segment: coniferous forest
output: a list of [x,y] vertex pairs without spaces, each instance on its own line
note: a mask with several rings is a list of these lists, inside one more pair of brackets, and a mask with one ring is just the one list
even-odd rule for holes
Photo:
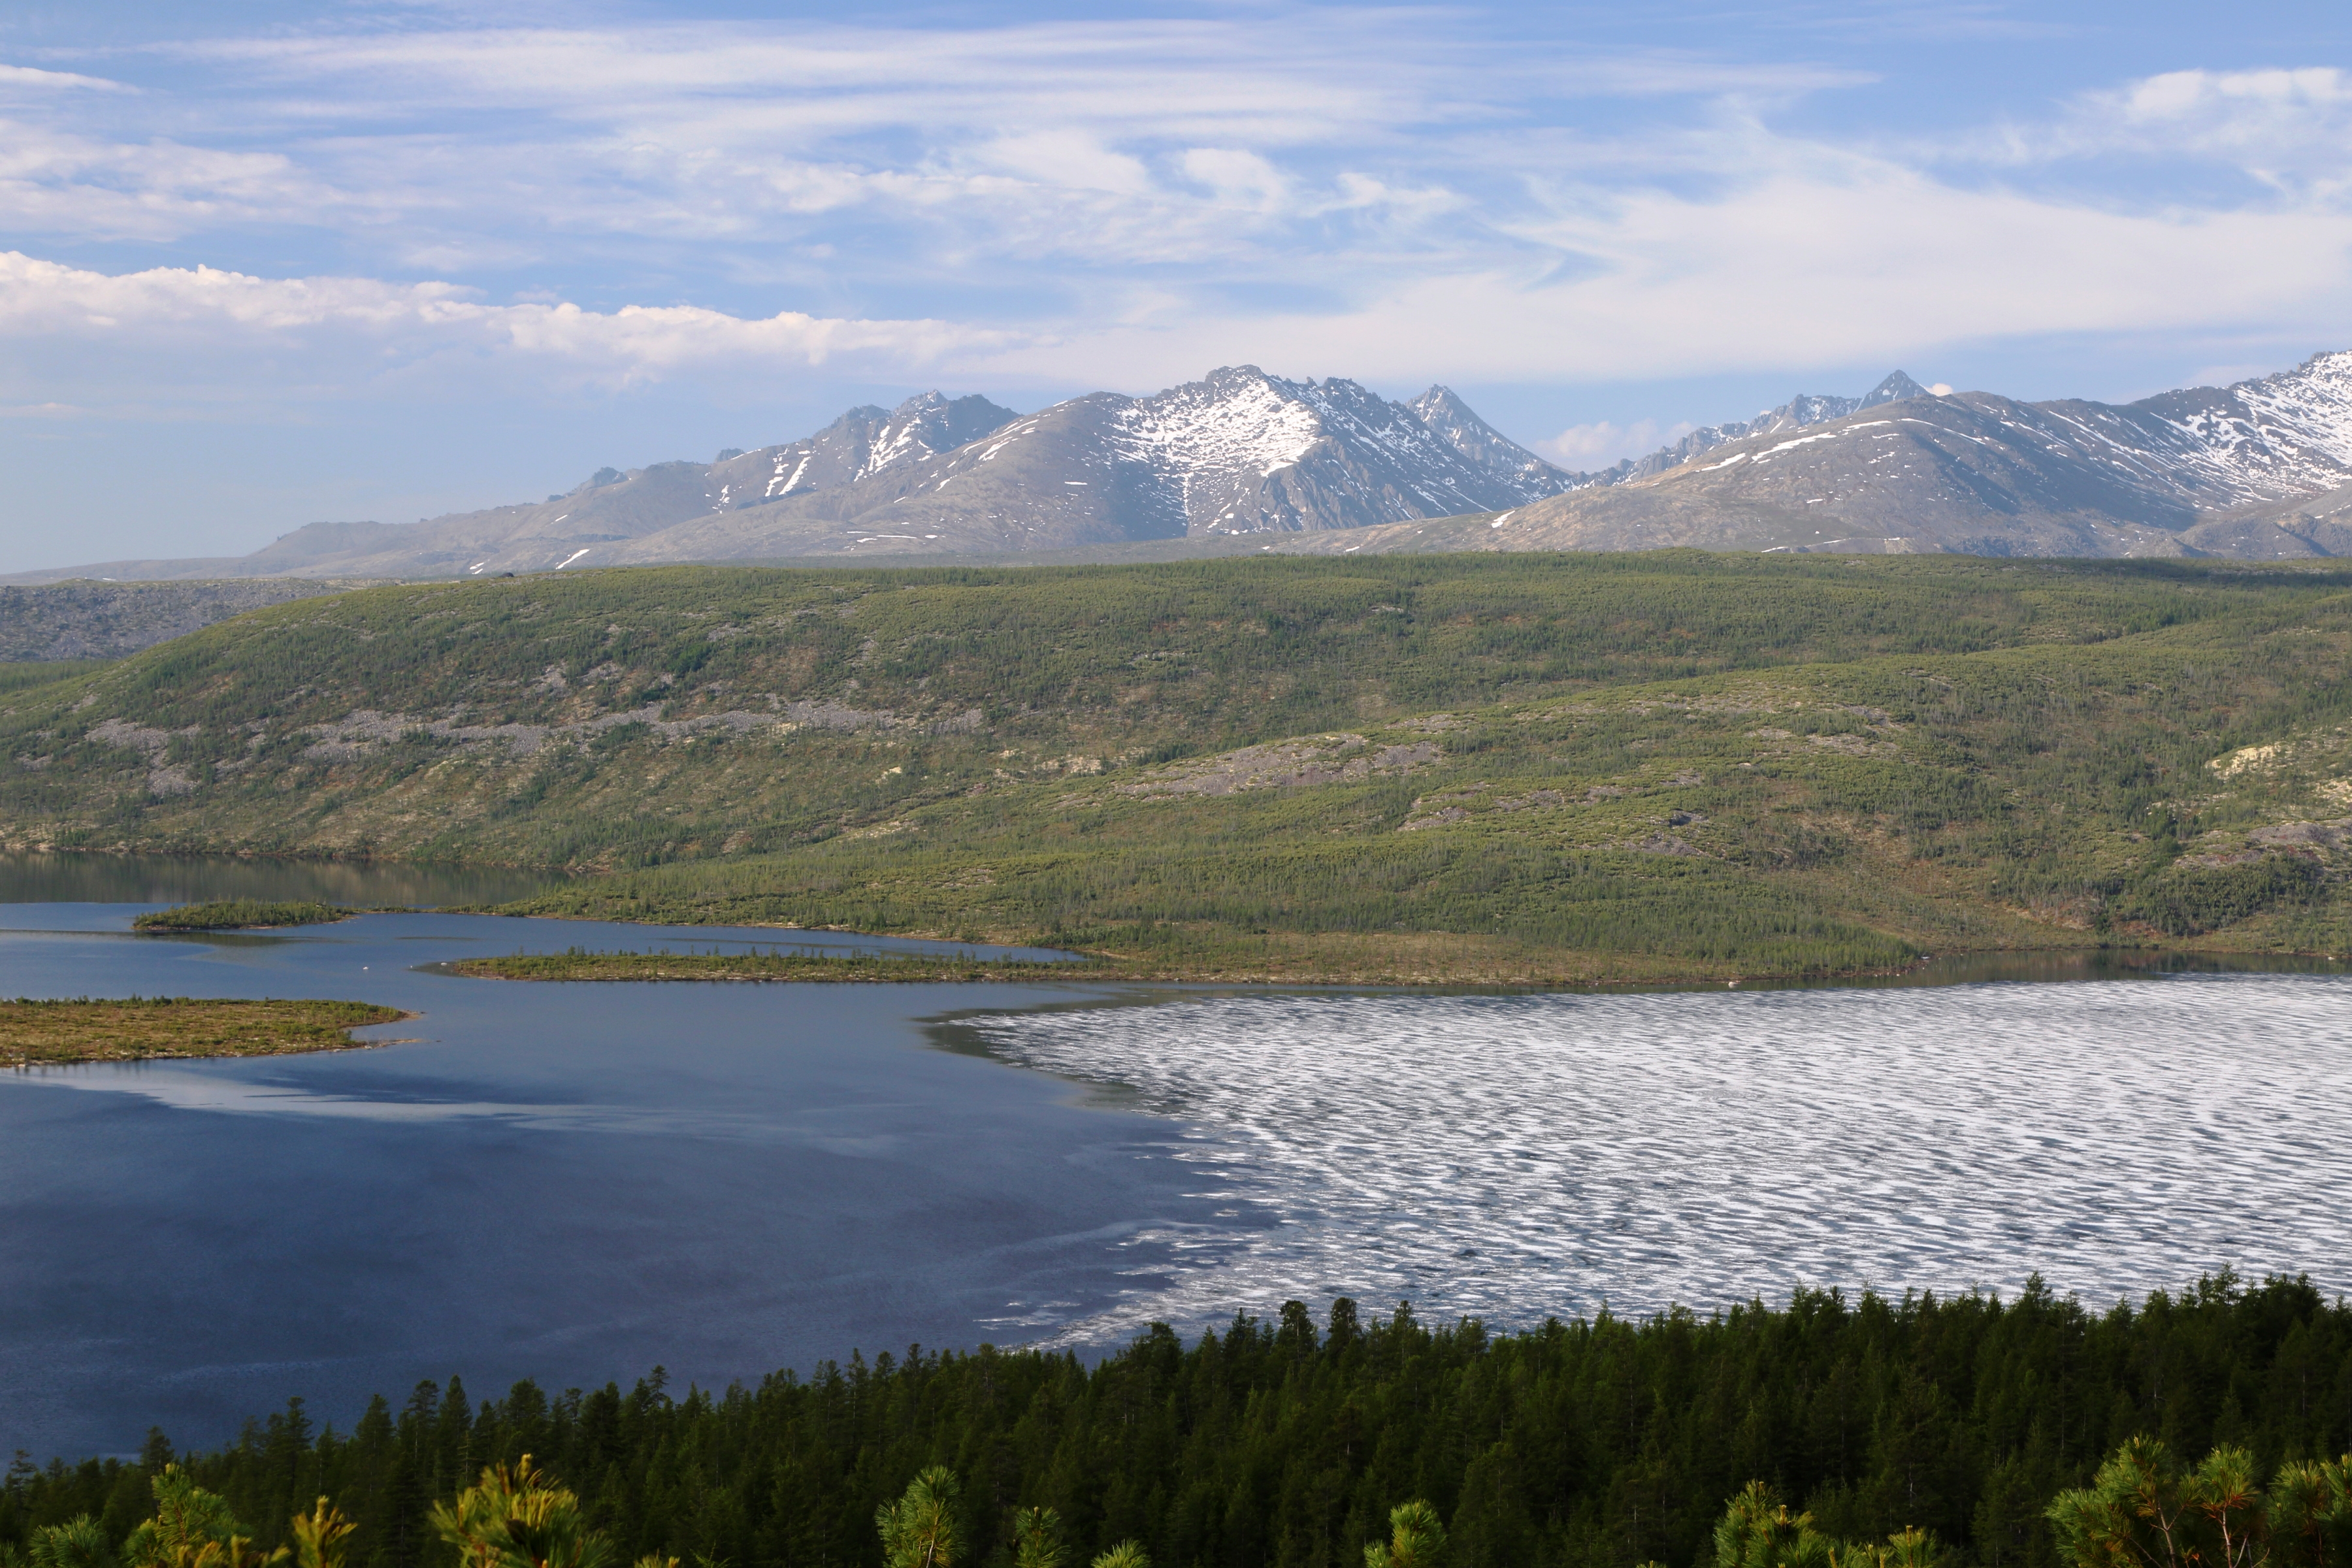
[[[1512,1335],[1334,1302],[1319,1321],[1298,1301],[1185,1342],[1160,1325],[1096,1364],[1049,1351],[882,1353],[718,1391],[674,1387],[658,1370],[630,1386],[551,1393],[526,1382],[485,1401],[455,1379],[375,1402],[346,1430],[321,1425],[297,1400],[217,1451],[176,1455],[162,1432],[135,1458],[16,1464],[0,1492],[0,1558],[41,1568],[258,1563],[282,1544],[304,1568],[457,1564],[587,1568],[646,1559],[739,1568],[869,1564],[1156,1564],[1160,1568],[1394,1564],[1912,1568],[2189,1568],[2324,1567],[2352,1525],[2342,1453],[2352,1445],[2352,1310],[2298,1278],[2246,1285],[2226,1273],[2104,1310],[2032,1286],[2020,1297],[1800,1293],[1784,1308],[1559,1322]],[[322,1525],[321,1500],[354,1528]]]

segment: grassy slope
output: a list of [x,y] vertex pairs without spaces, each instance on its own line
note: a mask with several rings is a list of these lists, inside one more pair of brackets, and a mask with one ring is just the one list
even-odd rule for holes
[[[439,857],[611,870],[536,903],[550,913],[793,922],[1079,943],[1164,973],[1517,980],[1883,966],[1921,950],[2133,940],[2344,951],[2339,835],[2276,826],[2351,815],[2352,574],[2154,563],[2021,563],[1958,558],[1764,559],[1677,553],[1194,562],[1125,568],[791,572],[677,569],[380,590],[265,610],[68,682],[1,698],[0,822],[17,843]],[[434,736],[350,721],[359,711],[544,734]],[[1223,767],[1232,793],[1197,793],[1213,756],[1292,740]],[[2257,744],[2279,748],[2225,776],[2211,762]]]
[[889,955],[824,956],[791,953],[647,953],[573,950],[561,954],[520,954],[456,961],[446,965],[447,972],[471,977],[531,981],[662,982],[740,981],[839,983],[1045,982],[1071,979],[1132,979],[1114,965],[1094,963],[995,961],[950,957]]
[[246,929],[271,929],[337,921],[347,918],[355,911],[315,901],[277,901],[237,899],[188,904],[140,915],[132,921],[135,930],[157,931],[194,931]]
[[0,1001],[0,1064],[15,1065],[178,1058],[271,1055],[350,1047],[350,1030],[365,1026],[394,1022],[408,1016],[398,1009],[354,1002],[299,1000],[233,1001],[159,998],[124,1000]]

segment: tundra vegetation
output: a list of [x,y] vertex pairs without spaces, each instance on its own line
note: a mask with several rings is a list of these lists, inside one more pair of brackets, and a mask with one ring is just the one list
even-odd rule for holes
[[633,1386],[548,1394],[529,1382],[477,1404],[456,1378],[371,1404],[348,1432],[318,1426],[299,1399],[220,1450],[180,1455],[156,1432],[139,1456],[15,1466],[0,1489],[0,1562],[6,1568],[253,1568],[289,1551],[301,1568],[653,1568],[835,1564],[888,1568],[2325,1568],[2352,1545],[2345,1447],[2352,1445],[2352,1309],[2285,1278],[2249,1287],[2226,1274],[2099,1311],[2033,1286],[2018,1297],[1798,1293],[1787,1307],[1558,1321],[1516,1335],[1335,1304],[1319,1325],[1298,1301],[1184,1342],[1160,1325],[1095,1365],[1051,1350],[887,1353],[677,1398],[659,1369]]
[[682,953],[587,951],[575,947],[560,953],[512,955],[453,961],[441,967],[450,973],[475,977],[547,981],[795,981],[890,983],[1065,982],[1073,979],[1145,979],[1131,968],[1103,961],[1034,962],[948,955],[852,953],[839,956],[790,952]]
[[128,999],[0,999],[0,1066],[49,1065],[89,1061],[273,1055],[352,1047],[354,1028],[399,1021],[411,1016],[399,1009],[356,1002],[320,1000],[235,1000],[136,997]]
[[278,928],[337,921],[355,911],[316,901],[286,901],[233,899],[194,903],[139,915],[132,921],[134,930],[158,932]]
[[2338,564],[1738,556],[1675,552],[1208,561],[1111,567],[648,570],[382,588],[265,608],[97,669],[0,693],[0,826],[18,847],[357,856],[568,868],[580,876],[519,910],[618,919],[789,924],[1077,947],[1137,970],[1202,976],[1527,982],[1750,975],[1899,967],[1922,952],[2113,944],[2332,953],[2352,950],[2345,878],[2352,829],[2352,574]]

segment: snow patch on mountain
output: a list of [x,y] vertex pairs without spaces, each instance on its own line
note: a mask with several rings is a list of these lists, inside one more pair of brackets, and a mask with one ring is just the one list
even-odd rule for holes
[[1677,441],[1640,458],[1629,458],[1605,470],[1574,476],[1570,488],[1579,489],[1633,482],[1675,469],[1717,447],[1749,437],[1810,427],[1895,402],[1929,396],[1929,392],[1904,372],[1896,369],[1860,398],[1802,393],[1777,408],[1761,411],[1753,419],[1696,428]]
[[1236,475],[1248,470],[1266,478],[1299,460],[1323,434],[1313,385],[1281,382],[1249,368],[1217,372],[1208,379],[1129,404],[1111,417],[1121,437],[1121,457],[1163,468],[1182,478]]

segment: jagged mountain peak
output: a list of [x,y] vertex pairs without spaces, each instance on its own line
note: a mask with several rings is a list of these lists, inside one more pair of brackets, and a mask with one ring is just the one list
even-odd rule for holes
[[1932,395],[1929,391],[1899,368],[1889,374],[1855,404],[1855,411],[1875,407],[1886,404]]
[[1891,403],[1932,395],[1902,370],[1895,370],[1861,397],[1801,393],[1782,405],[1759,412],[1753,419],[1696,428],[1675,442],[1640,458],[1630,458],[1599,473],[1579,476],[1575,488],[1634,482],[1673,470],[1721,446],[1750,437],[1806,428]]
[[1391,401],[1349,378],[1291,381],[1253,365],[1223,366],[1197,381],[1129,402],[1114,416],[1128,459],[1185,472],[1181,503],[1188,532],[1224,533],[1355,525],[1511,505],[1562,491],[1570,478],[1489,427],[1448,390],[1435,387],[1411,405]]
[[210,575],[477,574],[658,562],[772,559],[884,552],[1014,552],[1213,537],[1251,549],[1294,548],[1265,536],[1374,528],[1371,533],[1308,549],[1563,548],[1943,549],[2000,553],[2352,554],[2352,352],[2328,352],[2273,375],[2113,405],[2075,400],[2027,404],[1981,392],[1937,396],[1899,369],[1858,397],[1810,394],[1601,474],[1569,476],[1502,436],[1443,384],[1399,403],[1347,378],[1286,380],[1254,364],[1227,365],[1148,397],[1096,392],[1024,416],[979,396],[922,392],[888,409],[862,405],[805,439],[704,463],[676,461],[599,473],[567,495],[407,525],[312,525],[238,563],[202,563]]
[[1406,405],[1439,439],[1481,469],[1514,479],[1528,500],[1563,490],[1573,484],[1571,476],[1500,434],[1480,417],[1449,387],[1435,384]]

